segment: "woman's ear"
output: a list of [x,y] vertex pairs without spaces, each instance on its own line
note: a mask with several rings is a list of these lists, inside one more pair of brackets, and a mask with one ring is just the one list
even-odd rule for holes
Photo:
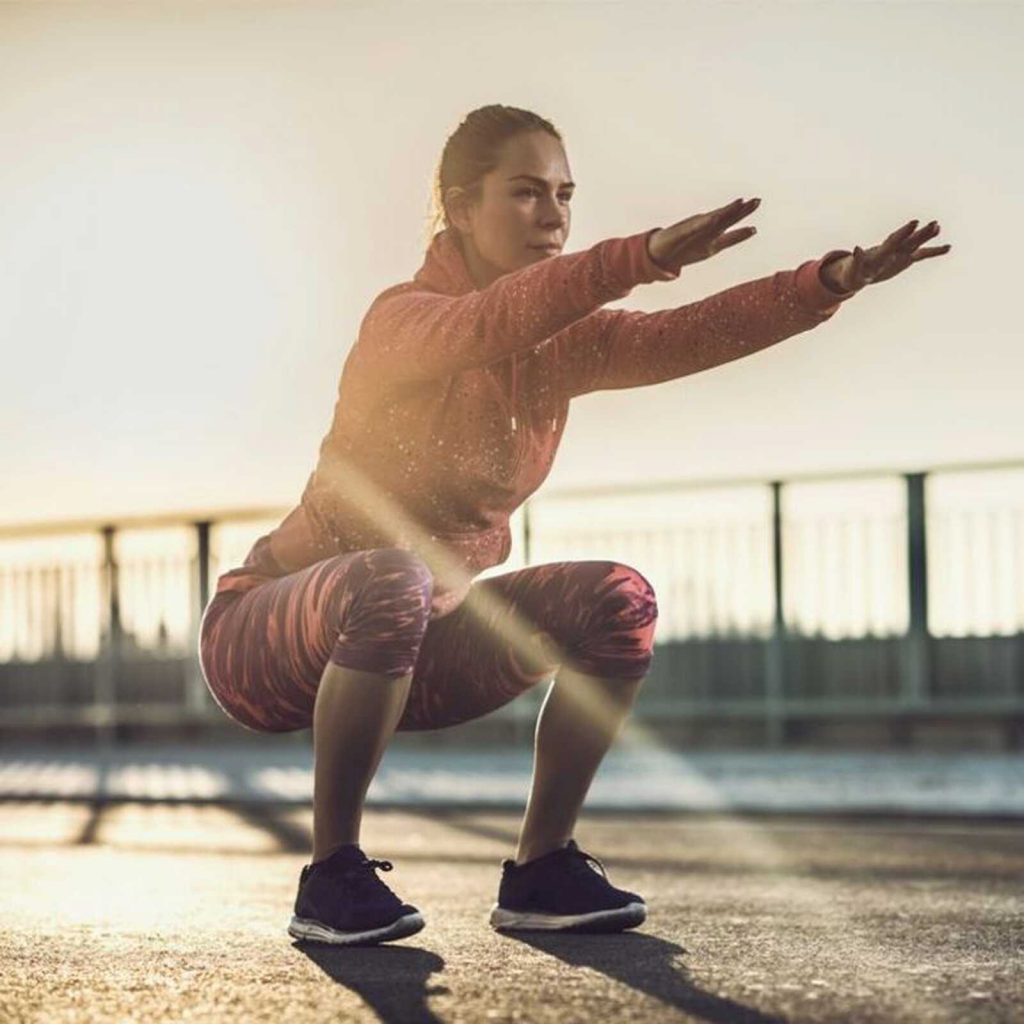
[[455,227],[461,234],[470,234],[472,230],[470,211],[472,204],[468,191],[464,187],[452,186],[445,192],[445,202],[449,223]]

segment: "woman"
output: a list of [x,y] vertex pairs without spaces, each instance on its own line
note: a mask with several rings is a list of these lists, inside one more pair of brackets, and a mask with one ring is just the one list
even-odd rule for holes
[[939,229],[912,221],[869,250],[839,250],[682,307],[651,313],[600,308],[640,284],[675,280],[683,267],[752,237],[754,227],[730,228],[757,208],[759,199],[737,200],[719,209],[565,256],[573,184],[561,137],[549,121],[523,109],[494,104],[471,112],[446,142],[434,187],[441,224],[414,279],[388,288],[372,302],[343,369],[333,421],[299,504],[275,530],[257,540],[242,566],[221,575],[201,626],[200,655],[209,688],[224,711],[246,728],[271,733],[313,727],[314,827],[311,863],[302,869],[290,932],[294,937],[343,944],[389,941],[424,927],[417,908],[400,900],[375,872],[393,865],[366,857],[358,844],[364,796],[393,731],[443,728],[489,713],[556,672],[536,725],[534,777],[514,859],[506,859],[490,921],[494,928],[615,931],[641,924],[647,911],[642,896],[612,886],[598,860],[578,848],[571,834],[593,775],[630,710],[651,661],[658,606],[651,585],[637,570],[614,561],[557,562],[473,582],[475,574],[506,560],[511,547],[508,517],[547,477],[573,397],[595,391],[655,384],[722,364],[819,325],[856,291],[950,247],[918,248]]

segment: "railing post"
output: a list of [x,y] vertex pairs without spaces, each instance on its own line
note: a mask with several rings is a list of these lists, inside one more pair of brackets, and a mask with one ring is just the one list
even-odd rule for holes
[[772,568],[774,609],[772,632],[766,649],[765,698],[765,726],[767,742],[773,747],[781,746],[784,739],[784,691],[786,626],[784,612],[782,533],[782,515],[781,506],[783,482],[773,480],[770,485],[772,490]]
[[193,522],[196,533],[196,571],[193,581],[196,588],[196,600],[193,604],[193,617],[190,635],[193,641],[192,656],[187,664],[186,687],[186,707],[197,716],[204,712],[208,705],[208,693],[201,666],[198,652],[199,630],[203,613],[209,600],[210,586],[210,539],[211,521],[205,520]]
[[210,539],[211,521],[199,521],[194,523],[197,535],[198,589],[199,611],[201,615],[209,599],[210,557]]
[[926,704],[929,698],[930,657],[928,623],[926,541],[925,473],[905,473],[907,501],[907,546],[909,607],[909,622],[905,641],[900,703],[905,710],[914,710]]
[[122,628],[120,615],[118,569],[115,553],[115,541],[116,527],[111,524],[101,527],[104,547],[104,559],[101,572],[101,606],[104,610],[105,619],[99,655],[95,666],[93,711],[97,745],[103,748],[109,748],[113,742],[116,688],[115,679],[120,660],[122,645]]

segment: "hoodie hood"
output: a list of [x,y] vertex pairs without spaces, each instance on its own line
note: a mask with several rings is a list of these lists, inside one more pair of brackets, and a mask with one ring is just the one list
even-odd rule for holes
[[477,290],[468,270],[456,231],[449,226],[434,235],[426,252],[423,264],[414,276],[413,281],[434,291],[449,295],[459,295]]

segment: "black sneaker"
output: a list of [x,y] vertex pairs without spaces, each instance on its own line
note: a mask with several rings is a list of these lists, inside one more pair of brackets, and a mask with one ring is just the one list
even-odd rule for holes
[[303,867],[293,916],[287,931],[296,939],[341,945],[378,943],[412,935],[424,928],[424,920],[416,907],[403,903],[377,875],[375,869],[389,871],[394,868],[390,861],[368,859],[356,843],[341,847],[325,859]]
[[614,932],[638,926],[646,919],[646,904],[641,896],[612,886],[600,861],[580,849],[571,838],[565,847],[517,866],[512,858],[504,860],[498,899],[491,909],[490,924],[497,930],[532,930],[586,932]]

